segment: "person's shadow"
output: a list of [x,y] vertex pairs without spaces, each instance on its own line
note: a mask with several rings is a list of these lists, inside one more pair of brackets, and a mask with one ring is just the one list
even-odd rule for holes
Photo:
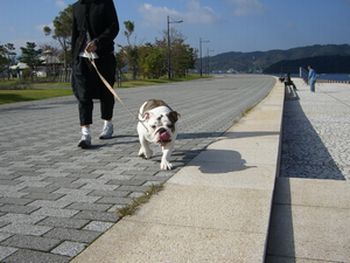
[[322,179],[345,180],[344,176],[333,159],[333,158],[305,114],[300,104],[299,100],[286,100],[285,104],[283,120],[283,141],[281,155],[281,165],[280,176],[287,177],[309,178]]

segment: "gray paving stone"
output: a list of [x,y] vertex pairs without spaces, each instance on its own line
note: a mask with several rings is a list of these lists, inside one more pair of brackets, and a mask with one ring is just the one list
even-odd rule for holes
[[132,199],[132,198],[115,197],[103,197],[97,201],[97,203],[106,204],[116,204],[123,205],[131,203]]
[[72,189],[79,189],[86,184],[82,183],[78,183],[72,182],[74,183],[61,182],[57,182],[50,185],[53,187],[61,188]]
[[105,191],[97,190],[93,191],[88,195],[95,196],[116,197],[125,197],[129,195],[130,193],[130,191],[121,191],[117,189],[118,190],[110,191]]
[[51,200],[55,201],[64,196],[63,194],[47,193],[38,193],[32,192],[28,194],[23,196],[23,198],[29,198],[23,200],[31,200],[29,201],[36,200]]
[[149,190],[149,186],[148,185],[144,186],[131,186],[123,185],[125,186],[121,186],[117,189],[122,191],[139,192],[147,192],[145,191]]
[[82,219],[93,220],[111,222],[116,222],[120,219],[119,218],[115,212],[109,212],[91,211],[83,211],[74,216],[75,219]]
[[89,220],[77,219],[61,217],[48,217],[38,223],[36,224],[39,225],[53,227],[69,228],[73,228],[80,229],[86,225],[87,223],[88,225]]
[[9,213],[0,217],[0,221],[3,222],[9,223],[28,224],[34,224],[40,221],[47,216],[45,215],[35,215],[17,214]]
[[84,230],[88,230],[100,232],[104,232],[109,229],[109,228],[113,226],[113,223],[97,221],[93,221],[84,227]]
[[9,222],[4,222],[0,221],[0,228],[1,228],[9,224]]
[[145,179],[141,179],[137,180],[131,179],[133,180],[110,180],[108,183],[108,184],[122,186],[142,186],[146,181]]
[[23,198],[0,198],[0,203],[10,204],[19,205],[27,205],[29,203],[33,201],[33,199],[32,198],[24,197],[23,195]]
[[49,238],[61,240],[65,240],[74,241],[78,242],[89,243],[96,239],[101,233],[95,231],[81,230],[72,229],[60,228],[55,228],[45,234],[44,237]]
[[16,235],[15,235],[0,243],[0,245],[4,245],[6,246],[19,248],[32,249],[42,251],[49,251],[53,248],[57,246],[62,241],[52,239],[34,236]]
[[0,233],[0,242],[1,242],[12,236],[14,234],[4,233]]
[[52,253],[61,255],[66,256],[73,257],[77,255],[83,250],[84,250],[87,245],[88,244],[75,242],[66,241],[51,251]]
[[112,191],[117,189],[118,187],[118,185],[110,185],[102,183],[86,183],[88,184],[84,184],[84,187],[83,185],[82,189],[99,190]]
[[33,206],[29,206],[13,205],[9,205],[7,204],[0,207],[0,212],[16,213],[23,214],[29,214],[38,209],[38,207]]
[[64,263],[69,262],[69,257],[47,253],[31,250],[22,249],[18,250],[10,256],[3,260],[3,263]]
[[111,206],[110,204],[101,204],[91,203],[87,203],[77,202],[79,203],[74,203],[68,206],[67,209],[82,210],[103,211],[107,211]]
[[1,231],[8,233],[18,234],[25,235],[41,236],[42,235],[49,231],[51,228],[52,227],[24,224],[23,224],[15,222],[2,228]]
[[0,185],[6,185],[4,186],[9,185],[17,185],[21,183],[20,181],[10,180],[8,180],[0,179]]
[[42,180],[46,182],[57,183],[67,183],[69,184],[79,179],[76,177],[54,177],[50,176],[52,177],[46,177],[46,178]]
[[17,251],[18,249],[10,247],[8,247],[0,246],[0,260],[1,262],[5,262],[6,261],[2,261],[6,258]]
[[33,215],[42,216],[62,217],[71,217],[75,215],[80,212],[77,210],[68,209],[52,208],[47,207],[43,207],[33,213]]
[[22,191],[20,192],[30,193],[34,192],[35,193],[51,193],[57,190],[58,189],[60,188],[58,187],[49,186],[47,187],[26,187],[19,191]]

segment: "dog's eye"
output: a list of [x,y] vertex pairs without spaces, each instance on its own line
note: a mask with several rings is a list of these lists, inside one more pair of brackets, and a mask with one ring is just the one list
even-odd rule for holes
[[156,129],[156,125],[152,125],[151,127],[152,129]]
[[175,126],[172,124],[167,124],[167,126],[170,130],[171,129]]

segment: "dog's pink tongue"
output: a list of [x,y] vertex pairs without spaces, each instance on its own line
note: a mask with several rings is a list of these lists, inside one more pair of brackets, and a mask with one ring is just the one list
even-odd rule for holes
[[170,134],[168,132],[164,132],[160,134],[160,140],[163,142],[169,141],[170,139]]

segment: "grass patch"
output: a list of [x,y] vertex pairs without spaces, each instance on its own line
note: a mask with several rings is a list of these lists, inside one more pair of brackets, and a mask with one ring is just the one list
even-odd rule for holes
[[[26,101],[40,100],[49,98],[65,96],[72,95],[71,87],[71,83],[61,82],[34,82],[19,80],[2,80],[0,83],[0,104],[12,103]],[[150,79],[130,81],[122,81],[122,88],[130,88],[142,86],[147,86],[154,85],[177,82],[182,81],[188,81],[202,78],[198,74],[194,74],[183,78],[177,78],[170,80],[166,78],[156,79]],[[117,84],[115,84],[113,88],[117,88]]]
[[73,94],[71,90],[65,89],[58,89],[52,88],[54,89],[44,90],[34,90],[30,89],[20,90],[0,90],[0,104],[12,103],[16,102],[27,101],[40,100],[54,97],[58,97],[71,95]]
[[252,106],[247,108],[243,113],[243,116],[246,116],[255,108],[256,104]]
[[135,213],[136,210],[142,205],[148,202],[153,195],[158,193],[159,192],[164,188],[163,184],[159,184],[161,185],[151,185],[149,189],[141,196],[137,198],[134,198],[132,202],[128,205],[124,207],[117,210],[117,215],[121,218],[126,217],[124,216],[129,216]]
[[38,89],[42,90],[47,89],[71,89],[71,83],[67,82],[45,82],[41,83],[36,83],[32,84],[33,89]]
[[133,80],[123,81],[122,84],[121,88],[131,88],[135,87],[144,86],[154,85],[170,83],[184,81],[189,81],[199,79],[201,79],[200,75],[196,74],[192,75],[189,75],[185,77],[181,78],[174,78],[170,80],[166,78],[155,79]]

